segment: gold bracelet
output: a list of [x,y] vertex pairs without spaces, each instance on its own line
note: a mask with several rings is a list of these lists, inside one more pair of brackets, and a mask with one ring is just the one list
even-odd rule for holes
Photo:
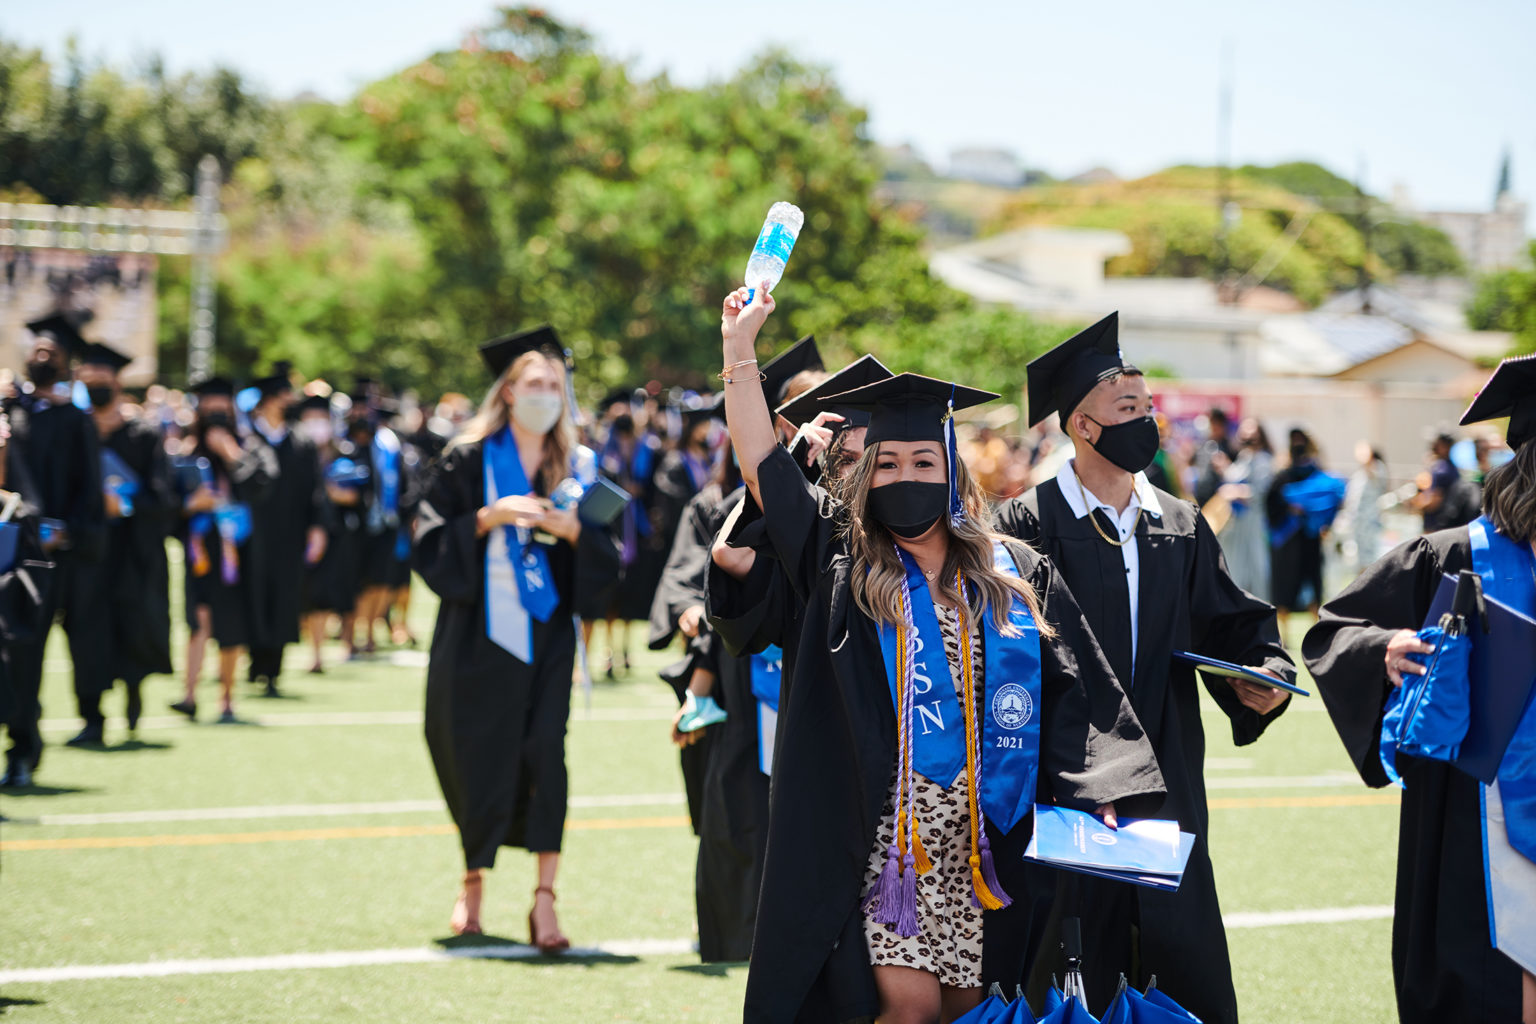
[[[748,378],[734,378],[728,376],[723,372],[717,376],[726,384],[741,383],[747,382]],[[757,382],[762,382],[767,380],[766,374],[760,371],[756,376]]]
[[721,372],[721,379],[724,379],[724,375],[739,367],[752,364],[756,364],[758,360],[754,358],[750,358],[727,365]]

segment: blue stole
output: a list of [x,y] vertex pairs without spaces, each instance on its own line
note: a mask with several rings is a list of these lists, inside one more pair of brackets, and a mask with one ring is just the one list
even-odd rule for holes
[[[1021,634],[1010,638],[999,633],[989,611],[983,618],[984,690],[976,693],[981,748],[978,799],[983,814],[1006,833],[1026,815],[1035,798],[1040,736],[1041,664],[1039,632],[1025,604],[1015,599],[1008,618]],[[902,551],[910,591],[916,656],[914,666],[913,768],[926,778],[948,789],[966,767],[964,708],[954,686],[937,618],[925,578],[913,559]],[[896,673],[896,627],[882,623],[879,632],[887,679],[894,703],[898,693]],[[1005,546],[994,545],[994,567],[1017,578],[1018,570]]]
[[400,481],[401,446],[398,438],[389,428],[380,426],[376,431],[370,446],[370,453],[376,487],[369,511],[370,525],[376,527],[372,532],[398,523]]
[[769,645],[763,651],[750,655],[750,670],[751,688],[758,707],[758,727],[759,765],[761,773],[771,776],[772,756],[781,691],[783,650],[776,645]]
[[[560,601],[543,548],[532,540],[530,530],[509,526],[492,530],[487,540],[485,570],[488,637],[524,663],[533,663],[532,621],[547,622]],[[492,504],[500,497],[532,493],[509,427],[504,427],[483,442],[486,505]]]
[[[1498,784],[1510,844],[1528,859],[1536,861],[1536,699],[1532,699],[1526,706],[1519,726],[1506,751],[1498,772]],[[1486,517],[1480,517],[1469,525],[1474,570],[1480,575],[1485,593],[1503,603],[1527,615],[1536,614],[1536,564],[1531,549],[1500,534]]]

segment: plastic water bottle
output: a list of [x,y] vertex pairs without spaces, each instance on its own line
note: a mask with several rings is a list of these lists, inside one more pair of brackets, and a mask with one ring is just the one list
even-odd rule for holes
[[585,494],[586,489],[579,480],[574,477],[567,477],[555,490],[551,498],[553,506],[562,511],[574,508],[578,505]]
[[770,209],[748,262],[744,276],[744,283],[749,288],[748,305],[754,300],[755,290],[764,280],[768,281],[769,292],[779,282],[804,222],[804,215],[800,209],[788,202],[776,202]]

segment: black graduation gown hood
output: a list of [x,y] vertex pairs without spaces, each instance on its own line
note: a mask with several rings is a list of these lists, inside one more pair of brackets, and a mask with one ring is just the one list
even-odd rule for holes
[[[794,676],[780,709],[778,750],[774,766],[768,848],[744,1012],[746,1022],[837,1021],[876,1014],[879,1010],[860,909],[864,869],[873,844],[895,761],[896,724],[875,623],[855,608],[849,583],[851,560],[836,537],[831,498],[810,485],[788,453],[778,448],[757,468],[766,529],[787,579],[805,606]],[[1047,560],[1022,546],[1010,546],[1024,578],[1034,584],[1059,638],[1041,645],[1043,701],[1039,783],[1042,799],[1081,809],[1142,796],[1155,806],[1164,790],[1152,750],[1070,594]],[[984,918],[983,983],[1000,982],[1011,988],[1023,975],[1023,950],[1016,906]],[[1022,823],[1005,836],[987,823],[1003,889],[1019,884],[1029,827]]]
[[[1520,1017],[1520,968],[1491,946],[1485,896],[1480,793],[1477,781],[1445,763],[1398,754],[1397,764],[1405,784],[1400,810],[1399,849],[1391,955],[1399,1015],[1403,1023],[1517,1021]],[[1389,784],[1378,755],[1381,721],[1391,685],[1384,672],[1387,642],[1399,629],[1421,629],[1443,575],[1472,568],[1469,532],[1464,526],[1414,539],[1389,552],[1322,608],[1319,622],[1307,633],[1301,651],[1341,739],[1364,782],[1375,788]]]
[[[1102,540],[1086,517],[1077,519],[1053,479],[998,508],[998,530],[1032,544],[1050,558],[1078,600],[1089,625],[1127,691],[1136,714],[1156,750],[1169,795],[1158,816],[1175,819],[1198,838],[1178,892],[1166,893],[1087,878],[1077,879],[1090,1006],[1100,1009],[1111,1000],[1121,972],[1140,988],[1156,973],[1160,987],[1209,1024],[1236,1020],[1235,994],[1207,840],[1208,816],[1203,769],[1205,741],[1194,669],[1171,656],[1174,650],[1190,650],[1224,660],[1258,666],[1285,679],[1294,679],[1294,666],[1282,647],[1273,607],[1242,591],[1231,579],[1214,535],[1194,505],[1158,491],[1162,517],[1141,516],[1135,532],[1139,562],[1139,641],[1132,666],[1126,575],[1121,550]],[[1229,719],[1235,744],[1254,742],[1287,705],[1263,717],[1242,705],[1228,683],[1205,679],[1205,687]],[[1042,954],[1031,974],[1031,992],[1037,1000],[1061,965],[1053,926],[1041,943]],[[1137,971],[1130,960],[1130,928],[1138,919],[1142,939]]]

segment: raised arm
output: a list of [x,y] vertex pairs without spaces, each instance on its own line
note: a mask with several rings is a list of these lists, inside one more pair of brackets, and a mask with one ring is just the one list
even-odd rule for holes
[[760,372],[755,355],[755,340],[767,318],[777,308],[765,281],[757,290],[758,299],[747,306],[748,290],[744,287],[732,292],[723,302],[721,327],[726,418],[734,450],[739,460],[744,481],[755,500],[762,504],[759,490],[758,467],[777,445],[772,417],[760,383]]

